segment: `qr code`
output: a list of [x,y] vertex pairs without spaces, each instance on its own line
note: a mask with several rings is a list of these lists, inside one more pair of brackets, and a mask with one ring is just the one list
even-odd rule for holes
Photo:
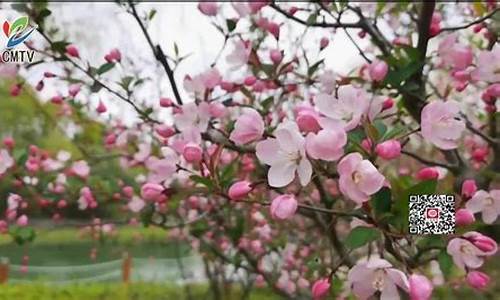
[[453,195],[410,195],[409,204],[409,234],[455,234],[455,203]]

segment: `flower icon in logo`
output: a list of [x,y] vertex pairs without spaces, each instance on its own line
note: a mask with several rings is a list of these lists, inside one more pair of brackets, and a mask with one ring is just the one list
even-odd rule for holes
[[29,18],[26,16],[17,18],[11,25],[7,20],[3,24],[3,33],[7,36],[8,40],[6,48],[8,49],[12,48],[25,41],[32,33],[36,29],[36,25],[35,27],[28,26]]

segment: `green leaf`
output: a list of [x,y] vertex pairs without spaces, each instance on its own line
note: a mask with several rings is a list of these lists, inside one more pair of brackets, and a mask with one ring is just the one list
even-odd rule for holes
[[445,276],[446,277],[448,277],[450,275],[453,265],[453,261],[450,255],[444,251],[442,251],[438,256],[438,262],[441,270]]
[[382,189],[378,191],[374,196],[373,194],[372,200],[373,206],[375,210],[375,214],[379,217],[385,213],[390,212],[392,203],[392,196],[391,191],[388,187],[383,187]]
[[156,9],[152,9],[149,13],[148,15],[148,19],[151,20],[153,19],[157,12],[157,11]]
[[398,124],[396,125],[388,131],[385,132],[381,139],[383,141],[391,139],[401,134],[405,131],[405,127],[401,125]]
[[263,107],[264,112],[268,112],[271,106],[274,102],[274,97],[272,96],[267,97],[269,98],[264,99],[261,103],[262,109]]
[[9,232],[14,239],[14,240],[18,245],[22,245],[28,242],[32,242],[35,238],[36,234],[33,228],[31,227],[17,227]]
[[203,177],[196,175],[192,175],[191,177],[190,175],[190,179],[196,183],[202,184],[203,185],[210,189],[212,189],[213,185],[213,183],[211,179],[204,177]]
[[407,231],[408,229],[408,218],[409,212],[408,207],[409,199],[410,195],[415,195],[434,194],[436,190],[437,184],[437,180],[430,180],[424,181],[412,186],[404,191],[403,192],[394,204],[394,213],[398,218],[400,229]]
[[235,31],[233,30],[236,28],[237,22],[234,20],[230,19],[226,19],[227,29],[228,27],[229,32]]
[[96,93],[103,87],[98,81],[94,81],[94,82],[91,87],[91,92]]
[[69,43],[65,41],[56,41],[51,44],[51,49],[56,52],[63,53],[65,52],[66,46],[67,46],[71,43]]
[[321,59],[321,60],[317,62],[308,68],[308,73],[307,71],[308,77],[310,77],[316,72],[319,67],[324,61],[324,59]]
[[349,234],[345,241],[345,244],[351,249],[355,249],[360,247],[366,244],[379,238],[380,234],[376,229],[367,227],[355,227]]
[[119,83],[122,88],[126,91],[128,91],[130,85],[134,78],[135,77],[130,76],[126,76],[122,78],[120,83]]
[[408,79],[416,72],[417,72],[424,63],[420,61],[415,61],[410,63],[404,67],[394,70],[390,70],[384,80],[385,84],[389,84],[393,87],[397,87],[401,86],[401,83]]
[[111,70],[115,65],[115,63],[105,63],[99,67],[96,72],[99,75],[101,75]]
[[316,22],[318,15],[315,13],[311,14],[308,18],[307,21],[306,21],[308,25],[310,25],[316,23]]

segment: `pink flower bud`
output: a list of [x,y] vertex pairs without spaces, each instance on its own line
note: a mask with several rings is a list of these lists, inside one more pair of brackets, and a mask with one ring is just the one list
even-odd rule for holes
[[362,140],[361,145],[362,148],[369,153],[372,151],[373,142],[368,138],[366,138]]
[[476,289],[484,289],[488,285],[490,281],[490,277],[486,274],[482,272],[478,271],[472,271],[467,274],[466,279],[468,284],[472,287]]
[[220,83],[220,87],[224,90],[228,92],[233,92],[237,90],[237,88],[234,83],[225,81],[223,81]]
[[44,72],[44,77],[48,78],[52,78],[57,76],[53,73],[51,72],[46,71],[48,72]]
[[489,148],[486,146],[482,147],[475,148],[471,155],[473,160],[477,162],[483,163],[486,162],[487,157],[489,153]]
[[433,285],[425,276],[416,274],[412,274],[409,278],[409,282],[410,290],[409,292],[411,300],[427,300],[431,299],[431,295],[433,290]]
[[382,104],[382,110],[386,110],[392,108],[394,105],[394,100],[391,98],[387,98]]
[[96,107],[96,112],[100,114],[105,113],[107,110],[107,108],[104,103],[100,100],[97,109]]
[[401,153],[401,145],[399,141],[395,140],[388,140],[376,146],[375,151],[379,157],[380,157],[387,160],[393,159],[399,157]]
[[312,293],[313,299],[320,299],[324,297],[328,294],[331,285],[330,282],[329,278],[323,278],[314,282],[314,283],[312,287]]
[[229,196],[232,200],[238,200],[242,199],[248,195],[248,194],[252,189],[251,183],[247,181],[239,181],[235,183],[229,188],[228,194]]
[[199,162],[202,158],[203,151],[199,145],[190,142],[184,146],[183,152],[183,156],[186,160],[186,161],[191,163],[195,162]]
[[249,1],[248,3],[250,8],[252,12],[252,13],[256,13],[268,4],[269,1]]
[[277,64],[281,63],[281,62],[283,58],[283,53],[278,49],[274,49],[270,51],[270,57],[272,62],[277,65]]
[[455,220],[456,218],[456,225],[459,226],[464,226],[472,224],[475,220],[474,214],[471,211],[467,209],[459,209],[456,213]]
[[290,15],[294,15],[298,10],[298,7],[294,6],[293,6],[291,7],[290,7],[289,11],[288,11]]
[[320,50],[322,50],[328,46],[329,44],[329,39],[327,37],[323,37],[322,39],[321,37],[320,44]]
[[253,76],[249,76],[245,78],[244,83],[247,86],[251,86],[255,84],[257,80],[256,77]]
[[470,232],[467,238],[470,242],[471,242],[479,249],[487,253],[492,253],[496,252],[497,246],[497,245],[496,241],[487,236],[486,236],[482,234],[473,232],[472,235]]
[[0,234],[4,234],[8,233],[8,223],[4,220],[0,220]]
[[72,57],[79,58],[79,52],[75,45],[69,45],[67,46],[66,47],[66,54]]
[[27,216],[23,214],[24,215],[22,215],[17,219],[16,224],[21,227],[24,227],[28,225],[28,218]]
[[468,179],[463,182],[461,191],[462,197],[463,197],[467,199],[471,198],[475,193],[477,191],[477,187],[476,183],[474,179]]
[[122,188],[122,191],[125,196],[129,198],[132,198],[134,194],[134,190],[132,186],[126,186]]
[[386,62],[384,61],[379,60],[375,60],[368,66],[370,78],[374,81],[379,82],[383,80],[386,76],[388,72],[388,66]]
[[171,99],[169,98],[160,98],[160,101],[159,102],[161,107],[166,107],[164,108],[170,107],[174,104],[173,103]]
[[297,201],[294,196],[295,195],[289,194],[284,194],[274,198],[271,204],[270,209],[271,216],[276,219],[283,220],[292,217],[295,213],[297,209],[298,205]]
[[164,124],[160,124],[160,125],[155,126],[155,130],[160,136],[164,138],[168,138],[174,135],[175,133],[175,129],[172,127]]
[[66,200],[62,199],[57,202],[57,206],[59,209],[63,209],[63,208],[67,207],[67,204]]
[[15,144],[15,140],[11,137],[6,137],[3,139],[3,143],[6,147],[11,149],[14,148]]
[[104,56],[105,60],[109,63],[116,62],[120,62],[121,60],[121,53],[118,49],[114,48],[116,49],[112,49],[109,53]]
[[280,28],[278,24],[273,22],[268,22],[266,28],[267,26],[267,31],[271,33],[278,41],[280,33]]
[[19,84],[16,84],[12,85],[12,86],[10,90],[10,95],[13,97],[19,96],[19,95],[21,91],[22,86]]
[[150,201],[155,201],[159,199],[162,195],[162,194],[165,189],[162,185],[154,183],[145,183],[141,188],[141,195],[143,199]]
[[496,83],[491,85],[486,89],[486,93],[490,96],[495,98],[500,97],[500,83]]
[[80,91],[81,90],[81,86],[78,84],[73,84],[69,86],[69,88],[68,92],[71,97],[75,97]]
[[418,171],[415,177],[420,180],[433,180],[438,179],[439,175],[439,173],[437,169],[433,167],[425,167]]
[[116,135],[112,133],[111,133],[106,136],[104,141],[106,145],[113,145],[116,141]]
[[65,98],[61,95],[59,94],[57,95],[56,95],[51,98],[51,102],[58,105],[63,103],[64,99]]
[[362,30],[358,32],[358,37],[362,39],[366,36],[366,31]]
[[198,9],[204,14],[208,16],[216,16],[218,11],[218,7],[216,2],[200,1],[198,5]]
[[43,90],[44,86],[44,81],[42,80],[40,80],[37,84],[35,88],[38,92],[39,91]]

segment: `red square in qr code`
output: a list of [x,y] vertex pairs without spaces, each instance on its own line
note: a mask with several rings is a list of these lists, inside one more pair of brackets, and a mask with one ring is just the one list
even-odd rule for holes
[[439,208],[427,208],[426,211],[426,218],[429,219],[439,219]]

